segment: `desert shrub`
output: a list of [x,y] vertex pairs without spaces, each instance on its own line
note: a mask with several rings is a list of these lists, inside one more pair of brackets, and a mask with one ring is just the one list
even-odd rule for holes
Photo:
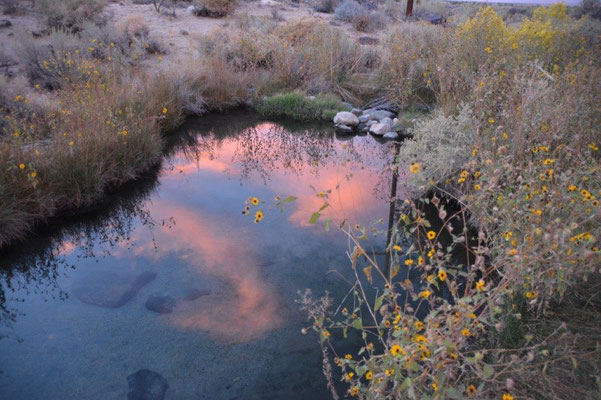
[[383,14],[376,11],[372,11],[367,13],[359,15],[352,20],[353,27],[360,32],[370,32],[374,30],[382,28],[386,26],[386,19]]
[[36,6],[40,12],[47,17],[48,25],[55,28],[68,27],[75,27],[80,23],[86,21],[92,21],[96,23],[101,23],[105,22],[101,14],[102,10],[106,4],[106,0],[65,0],[61,1],[49,0],[40,0],[36,2]]
[[385,17],[376,11],[369,11],[366,7],[354,0],[345,0],[335,8],[335,18],[352,24],[355,29],[362,32],[368,32],[382,27],[386,25]]
[[125,18],[118,23],[117,28],[131,40],[136,39],[144,40],[147,39],[149,33],[149,29],[142,15],[130,15]]
[[41,43],[25,32],[18,32],[19,39],[18,46],[15,50],[18,57],[24,67],[26,75],[32,84],[38,85],[50,89],[54,89],[59,87],[64,83],[70,80],[77,81],[85,77],[85,73],[75,65],[72,56],[79,59],[82,52],[86,52],[84,45],[72,35],[59,31],[52,33],[49,38],[50,44]]
[[334,13],[336,19],[347,22],[353,22],[357,18],[359,18],[369,14],[369,10],[358,2],[353,0],[345,0],[336,7]]
[[287,118],[304,121],[315,120],[325,120],[330,121],[336,113],[344,108],[339,99],[331,95],[319,95],[313,98],[307,96],[301,92],[296,91],[277,95],[262,99],[255,108],[263,115],[270,118]]
[[[599,389],[595,382],[601,370],[599,343],[601,333],[592,320],[600,318],[596,289],[592,289],[600,280],[601,253],[599,249],[601,179],[599,161],[601,71],[595,34],[587,36],[582,24],[567,15],[563,5],[537,9],[517,27],[507,27],[494,10],[486,8],[452,30],[442,28],[443,39],[431,36],[439,48],[435,56],[416,50],[408,56],[423,63],[422,82],[447,106],[416,126],[414,139],[406,142],[396,160],[415,200],[406,199],[397,209],[398,223],[394,225],[385,253],[390,262],[383,266],[372,253],[369,242],[375,228],[348,223],[342,226],[352,245],[348,253],[355,276],[349,296],[336,306],[329,298],[315,299],[305,292],[300,299],[321,342],[329,387],[335,392],[328,353],[332,350],[350,396],[362,398],[544,398],[599,397]],[[383,73],[392,65],[391,57],[406,56],[403,39],[421,49],[428,48],[408,34],[395,37],[395,31],[389,39]],[[354,331],[363,341],[355,350],[338,353],[338,338],[351,336]],[[399,75],[415,78],[409,90],[419,84],[419,74],[404,66]],[[447,81],[459,81],[461,90]]]
[[344,36],[339,30],[326,23],[307,20],[294,20],[278,25],[270,23],[259,23],[255,19],[245,22],[250,28],[245,30],[233,29],[221,29],[199,40],[199,50],[204,60],[216,59],[230,71],[221,69],[221,73],[233,74],[237,72],[243,72],[249,76],[264,77],[263,72],[269,72],[270,77],[268,85],[262,85],[257,95],[269,94],[286,89],[304,88],[313,93],[335,92],[345,98],[352,98],[364,88],[370,86],[369,76],[363,75],[373,68],[369,63],[368,51],[360,48],[357,43]]
[[194,4],[196,9],[196,14],[200,16],[217,17],[223,17],[232,13],[236,6],[236,0],[195,0]]
[[594,19],[601,20],[601,2],[598,0],[583,0],[580,5],[575,12],[576,16],[580,18],[584,16],[587,16]]
[[3,14],[8,15],[16,13],[18,9],[18,4],[17,0],[3,0],[1,1],[0,2],[1,7],[2,5],[2,10]]
[[401,23],[392,29],[385,39],[383,45],[382,63],[379,76],[387,84],[382,84],[389,93],[403,102],[421,101],[427,103],[432,102],[434,85],[438,82],[432,76],[438,72],[438,67],[445,62],[445,54],[440,50],[447,49],[452,44],[448,31],[440,26],[411,23]]
[[427,166],[420,170],[420,174],[412,174],[409,178],[408,188],[413,191],[413,195],[422,195],[425,188],[429,187],[432,181],[437,182],[444,182],[447,177],[455,173],[469,160],[472,146],[477,140],[476,124],[469,108],[463,107],[457,116],[445,116],[440,109],[436,111],[430,117],[419,121],[413,130],[413,138],[404,142],[399,154],[398,158],[407,162],[418,162],[422,165]]

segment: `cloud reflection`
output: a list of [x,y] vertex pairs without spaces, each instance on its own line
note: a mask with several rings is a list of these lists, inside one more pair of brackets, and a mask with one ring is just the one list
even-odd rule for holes
[[180,328],[207,331],[215,338],[231,342],[242,342],[255,339],[276,328],[281,324],[282,319],[278,311],[279,300],[274,288],[261,279],[260,268],[251,243],[247,238],[232,232],[219,220],[171,203],[159,202],[153,206],[153,214],[158,215],[168,215],[174,217],[176,225],[171,228],[164,227],[157,232],[158,251],[162,254],[173,252],[197,272],[213,277],[223,283],[223,290],[195,301],[181,303],[172,314],[165,317],[168,323]]

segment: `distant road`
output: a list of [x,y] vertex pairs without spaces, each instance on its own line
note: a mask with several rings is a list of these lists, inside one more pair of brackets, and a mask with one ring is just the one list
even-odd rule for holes
[[494,0],[490,1],[484,0],[448,0],[451,2],[467,2],[480,3],[503,4],[530,5],[550,5],[556,3],[562,2],[569,6],[577,6],[581,4],[581,0],[519,0]]

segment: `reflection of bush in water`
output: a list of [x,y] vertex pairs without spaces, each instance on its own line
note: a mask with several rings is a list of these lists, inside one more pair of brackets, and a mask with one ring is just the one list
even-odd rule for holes
[[[146,201],[158,183],[157,176],[158,166],[137,181],[107,196],[106,200],[93,210],[83,214],[51,219],[47,225],[39,228],[35,236],[19,244],[1,249],[0,258],[3,262],[0,271],[0,327],[15,321],[19,315],[6,305],[7,293],[27,289],[55,298],[65,299],[68,295],[57,285],[57,279],[60,273],[76,266],[70,262],[64,250],[76,248],[78,252],[77,258],[94,258],[110,256],[112,248],[117,245],[130,242],[131,234],[139,222],[151,230],[155,224],[146,208]],[[103,244],[101,254],[95,249]]]

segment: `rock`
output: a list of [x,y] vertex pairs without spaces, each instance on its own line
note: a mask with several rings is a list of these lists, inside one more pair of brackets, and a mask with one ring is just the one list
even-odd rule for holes
[[387,117],[385,117],[379,121],[380,123],[390,125],[392,127],[394,124],[393,120]]
[[408,130],[408,128],[410,128],[412,124],[403,119],[399,119],[393,124],[392,129],[394,131],[402,134],[406,134]]
[[359,122],[362,123],[366,123],[372,119],[370,115],[362,115],[358,117]]
[[196,7],[193,5],[191,5],[187,7],[187,11],[192,14],[195,14],[196,12]]
[[362,110],[357,108],[352,108],[351,110],[351,114],[352,113],[359,117],[362,113]]
[[345,134],[349,134],[353,133],[353,128],[349,126],[342,124],[337,124],[336,127],[336,132],[339,133]]
[[156,278],[157,273],[151,272],[145,272],[138,274],[108,271],[98,271],[88,275],[75,283],[72,289],[72,293],[81,301],[87,304],[109,308],[117,308],[122,306],[132,299],[141,288]]
[[359,124],[359,121],[356,115],[350,112],[343,111],[338,113],[337,113],[333,120],[335,124],[338,124],[350,126],[355,126]]
[[172,312],[176,305],[175,299],[167,295],[162,295],[156,294],[148,297],[148,298],[145,304],[146,309],[158,313],[163,314],[167,314]]
[[391,130],[391,126],[390,124],[376,123],[377,124],[373,124],[370,128],[370,132],[374,134],[375,135],[381,136],[390,131]]
[[369,120],[366,124],[367,127],[371,127],[371,126],[376,124],[379,122],[374,120]]
[[2,19],[1,21],[0,19],[0,28],[7,28],[13,25],[11,21],[6,19]]
[[267,6],[272,7],[280,5],[280,3],[276,1],[272,0],[261,0],[260,3],[263,6]]
[[34,38],[35,37],[40,37],[45,36],[49,34],[49,31],[47,30],[36,30],[31,32]]
[[153,371],[146,369],[142,369],[128,376],[127,380],[129,387],[128,400],[164,400],[166,392],[169,386],[165,378],[164,378],[159,374]]
[[204,296],[210,295],[213,292],[209,289],[204,289],[190,288],[185,291],[184,290],[183,300],[186,301],[192,301]]
[[374,119],[381,120],[385,118],[389,118],[391,119],[395,117],[395,116],[392,112],[385,110],[375,110],[374,112],[373,110],[370,114]]
[[382,136],[387,139],[397,139],[398,137],[398,136],[397,132],[392,131],[387,133]]
[[182,30],[181,29],[180,34],[185,36],[189,35],[189,32],[186,30]]
[[347,102],[343,102],[341,103],[344,108],[348,111],[350,112],[354,107],[353,106],[353,105]]
[[365,36],[361,36],[358,40],[360,44],[367,45],[375,45],[379,44],[380,40],[378,38],[374,37]]
[[421,12],[423,13],[417,13],[416,17],[421,20],[423,20],[435,25],[437,25],[442,24],[446,22],[446,18],[443,16],[439,14],[435,13],[427,13]]

